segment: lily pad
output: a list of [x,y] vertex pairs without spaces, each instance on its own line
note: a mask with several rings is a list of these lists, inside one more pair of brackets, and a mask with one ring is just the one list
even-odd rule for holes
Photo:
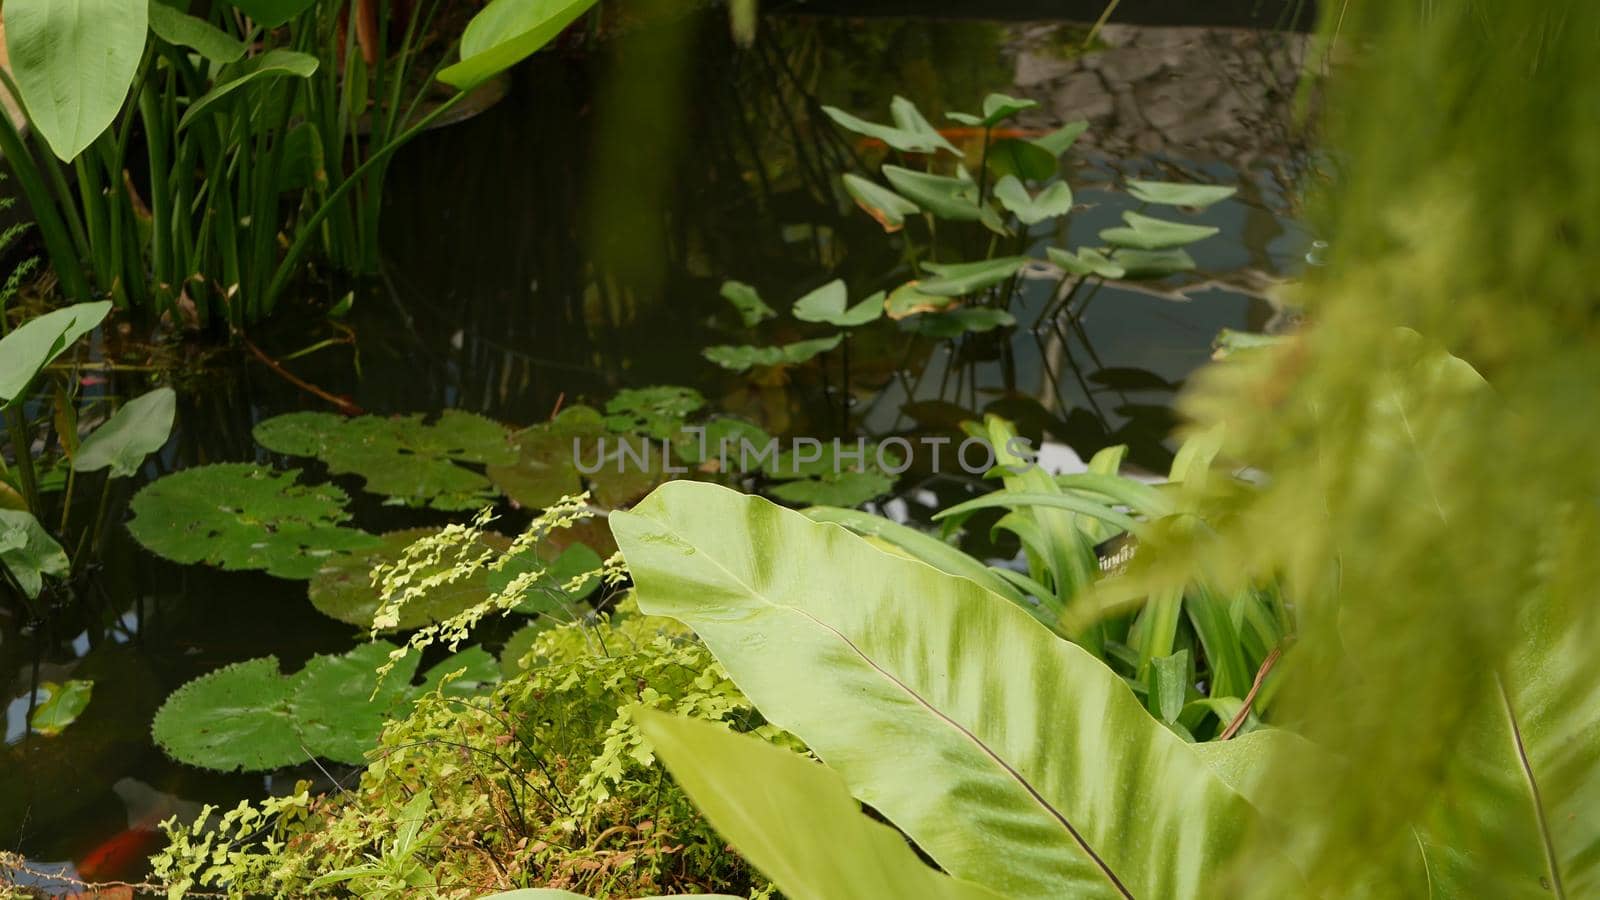
[[376,548],[380,539],[363,531],[341,526],[349,517],[344,507],[348,496],[334,485],[297,485],[295,473],[279,472],[249,464],[221,464],[187,469],[154,481],[134,496],[129,531],[138,542],[153,553],[178,563],[204,563],[229,570],[260,569],[280,578],[306,579],[339,555]]
[[760,453],[773,439],[765,430],[750,422],[735,417],[719,417],[706,422],[696,430],[687,430],[673,443],[674,454],[688,465],[698,466],[704,471],[723,471],[736,472],[744,470],[741,450],[747,443],[752,449],[745,456]]
[[752,327],[764,320],[775,317],[775,311],[763,301],[756,289],[751,285],[738,281],[730,280],[723,283],[720,293],[722,297],[736,308],[745,327]]
[[894,487],[895,479],[881,472],[846,472],[838,475],[787,482],[770,487],[766,493],[791,504],[845,507],[854,507],[889,492]]
[[1145,203],[1186,207],[1202,208],[1232,196],[1238,191],[1235,187],[1167,182],[1134,180],[1130,179],[1127,184],[1127,190],[1130,195]]
[[795,318],[803,321],[824,323],[846,328],[855,327],[869,323],[881,317],[884,311],[882,292],[876,293],[854,305],[847,308],[848,293],[845,284],[841,279],[836,279],[804,296],[795,302],[792,312]]
[[631,432],[659,439],[672,438],[688,416],[705,406],[705,399],[699,392],[691,388],[679,386],[654,386],[640,389],[627,389],[619,392],[606,405],[605,425],[615,432]]
[[323,461],[334,474],[353,474],[364,478],[366,490],[389,496],[394,503],[452,511],[478,509],[496,497],[488,478],[457,463],[511,464],[517,456],[505,427],[482,416],[458,410],[446,410],[431,424],[420,414],[396,417],[364,416],[349,419],[322,412],[291,413],[263,421],[254,428],[255,439],[268,450],[298,456],[313,456]]
[[1099,234],[1100,239],[1114,246],[1147,251],[1161,250],[1179,247],[1213,236],[1220,231],[1217,227],[1167,221],[1129,211],[1122,214],[1127,227],[1115,227],[1102,230]]
[[[380,603],[378,593],[372,584],[370,574],[376,565],[399,562],[406,548],[419,539],[435,533],[437,529],[417,528],[383,534],[377,546],[366,552],[341,556],[322,566],[312,578],[308,588],[309,598],[316,609],[332,618],[363,628],[370,628]],[[410,630],[443,620],[487,598],[491,593],[487,572],[480,572],[469,578],[433,587],[422,596],[408,602],[400,609],[397,630]],[[479,543],[483,548],[503,552],[510,547],[510,540],[498,534],[485,533]],[[420,571],[423,578],[449,568],[447,561]]]
[[1151,251],[1139,250],[1123,250],[1116,253],[1115,262],[1124,269],[1123,279],[1134,280],[1163,278],[1177,273],[1194,270],[1197,266],[1194,260],[1183,248]]
[[192,765],[222,771],[260,771],[304,761],[308,756],[292,724],[289,703],[298,679],[281,675],[276,657],[268,656],[226,666],[191,681],[174,691],[156,713],[152,726],[152,738],[172,759]]
[[380,683],[376,672],[388,659],[394,645],[379,640],[359,646],[345,654],[314,656],[294,679],[294,689],[287,701],[288,715],[305,748],[318,757],[353,765],[365,763],[365,753],[376,744],[386,722],[404,711],[404,706],[414,695],[410,682],[418,664],[418,654],[410,653],[402,658]]
[[486,473],[491,482],[517,504],[527,509],[542,509],[567,496],[574,496],[583,490],[582,476],[577,467],[575,452],[588,449],[599,438],[608,434],[603,417],[593,408],[580,405],[566,408],[550,422],[532,426],[512,436],[512,443],[518,456],[513,463],[487,466]]
[[88,680],[69,680],[63,683],[45,682],[39,686],[48,695],[34,710],[30,722],[32,730],[46,737],[56,736],[76,720],[87,707],[91,699],[93,682]]
[[926,337],[942,339],[954,338],[970,333],[984,333],[998,328],[1014,326],[1016,321],[1013,315],[1007,311],[990,307],[963,307],[918,317],[910,323],[913,330]]
[[[785,452],[763,466],[763,472],[768,478],[782,483],[771,485],[765,490],[769,495],[793,504],[853,507],[892,490],[896,479],[878,465],[879,446],[872,443],[857,445],[846,442],[841,444],[825,443],[802,456],[799,448]],[[886,451],[883,458],[897,468],[903,461],[898,453]]]
[[799,365],[838,346],[843,337],[841,333],[829,337],[800,341],[785,345],[760,347],[750,345],[709,347],[701,352],[705,358],[728,370],[741,372],[757,366],[777,367]]
[[[571,618],[569,610],[572,603],[583,598],[579,595],[571,595],[562,590],[564,583],[586,572],[596,571],[603,566],[603,559],[592,549],[583,543],[575,543],[560,549],[547,544],[514,556],[500,569],[488,574],[488,587],[495,592],[503,591],[517,578],[529,573],[539,573],[537,580],[513,611],[526,615],[541,615],[565,621]],[[584,596],[600,585],[597,579],[590,582]]]
[[42,589],[44,575],[63,576],[69,571],[70,562],[64,550],[30,512],[20,510],[0,509],[0,561],[29,598],[36,598]]

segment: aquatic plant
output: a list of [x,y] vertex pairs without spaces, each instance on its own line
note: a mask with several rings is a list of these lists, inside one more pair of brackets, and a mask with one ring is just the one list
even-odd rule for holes
[[343,524],[350,518],[345,508],[348,496],[336,486],[296,484],[298,475],[241,463],[193,467],[164,477],[145,486],[130,502],[133,517],[127,524],[130,534],[150,552],[178,563],[204,563],[231,570],[260,569],[280,578],[303,579],[312,578],[331,557],[374,549],[382,543],[377,537]]
[[[411,544],[434,533],[436,529],[414,528],[379,535],[380,543],[368,550],[337,556],[321,565],[308,583],[308,596],[313,606],[329,617],[363,628],[370,628],[380,603],[372,584],[371,575],[374,569],[396,563]],[[486,571],[472,578],[438,586],[403,607],[392,629],[410,630],[448,618],[488,598],[493,591]],[[484,532],[478,537],[484,549],[504,551],[510,548],[510,539],[491,532]],[[425,571],[419,574],[427,577],[438,573]]]

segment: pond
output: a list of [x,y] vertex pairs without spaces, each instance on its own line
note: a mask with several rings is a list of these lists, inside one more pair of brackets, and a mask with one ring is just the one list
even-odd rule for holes
[[[1021,3],[1014,21],[790,14],[764,15],[753,47],[736,47],[721,9],[631,24],[593,45],[544,53],[516,71],[505,97],[483,113],[428,134],[399,154],[387,185],[382,277],[355,286],[308,279],[307,298],[321,305],[352,292],[349,315],[308,325],[297,306],[251,340],[297,380],[373,414],[467,410],[519,427],[581,402],[600,405],[623,389],[667,384],[696,388],[714,411],[745,417],[773,434],[823,438],[959,435],[959,422],[997,412],[1042,445],[1047,463],[1069,469],[1107,445],[1128,444],[1133,467],[1163,474],[1171,461],[1172,398],[1224,329],[1256,332],[1286,329],[1294,314],[1271,301],[1272,285],[1302,267],[1311,241],[1295,220],[1295,187],[1307,162],[1292,109],[1303,36],[1281,30],[1174,23],[1105,26],[1039,20]],[[0,780],[0,843],[46,866],[98,879],[138,876],[161,819],[291,786],[297,779],[347,781],[351,769],[310,763],[266,776],[212,774],[172,762],[150,741],[150,719],[169,691],[228,662],[272,654],[290,671],[317,653],[342,652],[358,641],[358,630],[316,612],[302,582],[156,560],[117,526],[76,598],[35,622],[14,606],[0,609],[0,670],[9,679]],[[753,340],[718,292],[727,278],[748,283],[779,309],[834,277],[846,279],[855,300],[913,277],[898,243],[838,190],[840,174],[860,171],[884,149],[832,125],[823,104],[881,121],[893,94],[906,95],[935,123],[993,90],[1038,101],[1006,127],[1033,137],[1080,118],[1091,125],[1066,160],[1076,208],[1068,226],[1040,225],[1017,241],[1016,253],[1042,259],[1045,246],[1078,247],[1140,205],[1118,187],[1130,178],[1236,185],[1238,194],[1189,218],[1220,232],[1191,248],[1198,269],[1160,280],[1110,285],[1071,300],[1077,316],[1048,315],[1059,279],[1030,266],[1017,279],[1016,328],[936,341],[881,321],[851,339],[852,348],[759,380],[707,362],[701,349]],[[287,461],[258,447],[251,427],[275,414],[332,407],[251,355],[182,344],[149,351],[96,339],[97,354],[120,363],[100,389],[138,391],[148,366],[177,367],[179,430],[135,482],[112,491],[109,514],[119,523],[137,486],[170,471],[220,461]],[[934,470],[919,458],[874,508],[916,523],[981,489],[974,476]],[[75,727],[52,739],[27,734],[26,717],[37,682],[92,679],[94,697]],[[450,515],[389,505],[341,477],[353,500],[354,522],[371,532],[445,523]],[[783,317],[762,327],[760,340],[793,341],[818,333]],[[1000,558],[1017,550],[974,533],[968,549]]]

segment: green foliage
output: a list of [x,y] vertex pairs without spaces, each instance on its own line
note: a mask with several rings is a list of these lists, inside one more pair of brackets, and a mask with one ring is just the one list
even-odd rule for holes
[[163,387],[145,394],[126,403],[83,441],[71,459],[74,471],[85,472],[110,469],[110,477],[132,477],[148,455],[162,449],[170,435],[176,411],[176,394],[172,389]]
[[836,279],[795,301],[791,314],[799,321],[824,323],[844,328],[861,326],[876,320],[883,315],[883,292],[875,293],[847,308],[848,294],[844,281]]
[[703,408],[705,404],[704,397],[692,388],[677,386],[655,386],[646,388],[621,390],[606,403],[604,424],[614,432],[635,432],[658,440],[674,438],[688,416]]
[[764,302],[755,288],[747,283],[731,280],[723,282],[720,295],[736,308],[745,327],[752,327],[764,320],[775,317],[776,313]]
[[388,496],[393,503],[451,511],[474,510],[495,497],[487,477],[458,463],[511,465],[518,457],[506,428],[486,418],[459,410],[446,410],[430,423],[420,414],[396,417],[366,416],[346,418],[329,413],[307,412],[280,415],[257,424],[253,433],[258,443],[272,451],[299,456],[316,456],[334,473],[362,476],[367,490]]
[[529,509],[542,509],[583,490],[583,477],[576,465],[574,448],[594,443],[608,432],[601,414],[590,407],[577,405],[562,410],[552,421],[535,425],[514,434],[511,439],[517,456],[515,462],[491,464],[485,470],[492,484],[518,504]]
[[[762,713],[800,738],[864,800],[906,834],[945,871],[1012,897],[1107,896],[1202,897],[1261,817],[1191,746],[1149,716],[1121,678],[1083,649],[1051,634],[1020,610],[972,582],[879,550],[847,531],[715,486],[680,482],[664,486],[632,511],[612,514],[612,525],[635,579],[641,610],[680,619],[695,629]],[[982,826],[996,820],[1010,823],[1004,830]]]
[[381,543],[377,537],[342,525],[349,517],[344,508],[347,496],[334,485],[296,485],[296,474],[277,472],[248,464],[220,464],[190,468],[159,479],[144,487],[132,500],[128,531],[144,548],[176,563],[204,563],[230,570],[261,569],[280,578],[303,579],[313,577],[322,566],[337,556],[376,548]]
[[30,119],[59,158],[70,162],[110,126],[128,94],[146,43],[147,3],[121,0],[86,0],[64,4],[53,0],[10,0],[6,10],[6,37],[11,71],[27,107]]
[[439,72],[439,80],[465,91],[510,68],[553,40],[561,31],[594,5],[595,0],[493,0],[472,19],[463,34],[460,49],[461,61]]
[[1193,243],[1217,234],[1219,229],[1209,226],[1199,226],[1163,220],[1129,211],[1122,215],[1127,226],[1104,229],[1099,234],[1100,238],[1115,247],[1149,251],[1170,249]]
[[[380,604],[370,576],[376,567],[392,565],[400,560],[407,548],[417,540],[434,533],[435,529],[418,528],[387,533],[380,536],[380,543],[370,550],[336,557],[323,564],[312,577],[308,587],[309,599],[319,611],[337,620],[369,629]],[[393,629],[410,630],[447,619],[487,599],[492,593],[487,572],[480,572],[473,577],[431,588],[401,609]],[[486,532],[478,537],[482,548],[505,551],[512,542],[497,534]],[[445,564],[441,562],[419,573],[423,578],[438,575]]]
[[32,730],[46,737],[53,737],[58,735],[75,721],[89,705],[93,689],[93,682],[89,680],[73,679],[60,683],[44,681],[38,688],[46,695],[33,711],[29,724]]
[[702,355],[708,360],[730,371],[742,372],[758,366],[775,368],[800,365],[836,348],[843,339],[843,335],[837,334],[830,337],[804,340],[778,346],[714,346],[703,349]]
[[22,510],[0,509],[0,562],[28,598],[36,598],[42,589],[44,576],[65,576],[70,568],[70,562],[64,550],[31,513]]
[[222,891],[233,897],[416,896],[471,898],[535,884],[597,896],[630,897],[711,890],[738,896],[765,896],[763,882],[706,823],[663,769],[635,717],[642,706],[794,744],[759,718],[707,650],[672,622],[638,615],[626,602],[612,616],[540,632],[512,677],[478,698],[425,695],[407,716],[389,724],[357,787],[315,799],[302,792],[243,813],[251,828],[235,828],[232,821],[165,826],[174,845],[155,858],[155,878],[170,885]]
[[113,307],[109,301],[76,304],[33,318],[0,339],[0,403],[11,406],[24,398],[29,387],[46,367],[81,338],[100,324]]

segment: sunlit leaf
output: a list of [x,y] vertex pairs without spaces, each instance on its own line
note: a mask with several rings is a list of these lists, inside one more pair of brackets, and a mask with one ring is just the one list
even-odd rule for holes
[[93,687],[93,681],[75,679],[60,683],[44,681],[39,688],[46,693],[45,699],[36,706],[30,720],[30,725],[33,731],[47,737],[57,736],[78,718],[90,703]]
[[1143,202],[1152,204],[1202,208],[1232,196],[1238,191],[1236,187],[1138,180],[1130,179],[1127,183],[1127,190],[1130,195]]
[[293,679],[294,689],[288,698],[287,713],[300,740],[313,756],[353,765],[365,763],[364,753],[374,747],[384,725],[414,696],[410,682],[420,656],[408,653],[380,683],[377,671],[396,647],[382,640],[361,645],[341,655],[315,655]]
[[1099,238],[1114,246],[1148,251],[1161,250],[1179,247],[1210,237],[1218,233],[1219,229],[1213,226],[1202,226],[1161,220],[1128,210],[1122,215],[1127,227],[1114,227],[1099,231]]
[[310,758],[292,724],[288,702],[297,685],[296,678],[281,675],[276,657],[268,656],[226,666],[187,683],[171,693],[153,718],[151,733],[154,740],[170,758],[190,765],[222,771],[260,771],[300,762]]
[[350,517],[345,510],[346,494],[333,485],[296,485],[296,475],[241,463],[193,467],[159,479],[143,488],[131,501],[133,517],[127,526],[131,535],[149,551],[172,561],[187,564],[204,563],[230,570],[260,569],[281,578],[307,579],[335,557],[378,547],[378,537],[341,525]]
[[520,62],[552,41],[568,26],[595,4],[595,0],[493,0],[474,16],[463,33],[460,44],[461,61],[444,69],[438,76],[440,81],[462,90],[471,89]]
[[1194,270],[1197,264],[1184,249],[1152,250],[1118,250],[1112,260],[1124,270],[1123,278],[1130,280],[1163,278],[1177,273]]
[[110,467],[112,477],[130,477],[136,474],[145,457],[161,449],[169,439],[175,414],[176,394],[171,388],[162,387],[129,401],[83,441],[72,461],[73,468],[81,473]]
[[60,160],[72,161],[109,128],[126,100],[145,47],[148,14],[146,0],[9,0],[4,4],[5,30],[10,70],[32,122]]

